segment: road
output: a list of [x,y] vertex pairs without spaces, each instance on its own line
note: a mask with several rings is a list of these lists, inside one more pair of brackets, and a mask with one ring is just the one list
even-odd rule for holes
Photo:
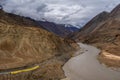
[[47,61],[48,62],[51,60],[56,59],[53,57],[55,56],[51,57],[43,61],[38,64],[31,65],[27,66],[29,65],[20,67],[8,69],[0,70],[0,75],[7,74],[18,74],[19,73],[32,71],[37,69],[41,67],[39,66],[45,65]]
[[1,75],[6,74],[14,74],[12,75],[24,72],[27,72],[35,70],[39,68],[39,65],[35,65],[37,66],[26,66],[15,68],[10,69],[0,70],[0,75],[3,74]]

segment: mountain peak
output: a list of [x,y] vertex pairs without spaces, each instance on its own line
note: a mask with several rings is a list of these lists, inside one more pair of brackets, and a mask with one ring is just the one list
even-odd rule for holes
[[114,8],[111,12],[111,16],[116,16],[120,14],[120,4]]

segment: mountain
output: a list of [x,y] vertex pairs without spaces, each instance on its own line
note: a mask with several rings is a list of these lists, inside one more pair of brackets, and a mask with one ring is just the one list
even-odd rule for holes
[[79,28],[77,28],[74,26],[69,24],[65,24],[65,28],[73,33],[79,31]]
[[77,41],[81,41],[88,44],[91,44],[101,49],[102,51],[99,57],[100,62],[104,63],[111,67],[111,66],[114,67],[120,67],[120,4],[109,13],[107,12],[103,12],[98,15],[95,17],[82,28],[79,32],[74,34],[75,37],[72,38],[76,40]]
[[[64,77],[64,75],[62,69],[62,65],[71,57],[73,52],[77,50],[77,44],[73,41],[62,38],[59,37],[50,32],[47,31],[41,28],[38,25],[37,26],[35,21],[28,18],[26,18],[12,14],[4,12],[1,8],[0,11],[0,80],[10,80],[8,79],[15,80],[39,80],[37,79],[44,80],[50,80],[50,79],[54,80],[58,80]],[[7,73],[3,74],[5,73],[2,71],[6,71],[13,70],[14,68],[18,68],[21,67],[20,69],[24,68],[24,66],[28,66],[29,68],[29,65],[40,65],[40,66],[40,68],[34,71],[25,72],[18,74],[14,75]],[[43,64],[41,65],[39,64]]]
[[[83,28],[80,29],[78,34],[78,32],[77,33],[75,32],[73,36],[74,39],[77,39],[78,41],[81,40],[80,38],[82,37],[84,37],[92,33],[99,27],[96,27],[97,25],[101,25],[102,22],[104,22],[108,18],[109,14],[108,12],[106,12],[105,11],[95,16],[91,21],[88,22]],[[76,35],[74,36],[74,35]],[[78,39],[80,39],[78,40]]]
[[62,24],[57,24],[53,22],[43,21],[37,21],[37,24],[41,26],[48,31],[53,33],[59,36],[63,37],[67,37],[67,36],[72,34],[74,32],[80,30],[74,26],[70,25]]

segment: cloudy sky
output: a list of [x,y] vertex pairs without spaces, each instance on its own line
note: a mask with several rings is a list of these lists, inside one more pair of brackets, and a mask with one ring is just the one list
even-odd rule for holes
[[45,20],[53,22],[66,24],[79,25],[84,25],[86,23],[93,17],[99,13],[103,11],[109,11],[113,9],[114,7],[120,3],[120,0],[0,0],[0,4],[2,4],[5,11],[16,14],[23,16],[30,17],[36,20]]

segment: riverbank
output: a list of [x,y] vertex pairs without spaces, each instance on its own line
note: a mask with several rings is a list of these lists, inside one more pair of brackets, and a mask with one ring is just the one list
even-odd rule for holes
[[120,72],[116,71],[113,70],[101,64],[100,63],[98,60],[98,56],[101,51],[98,49],[92,46],[87,45],[80,43],[79,44],[81,48],[82,49],[84,50],[83,54],[81,54],[77,56],[72,58],[64,65],[63,69],[67,78],[70,78],[70,80],[120,80]]
[[116,68],[120,68],[120,56],[115,55],[105,51],[102,51],[99,57],[98,58],[101,63],[106,64],[106,66],[111,67],[111,66]]

